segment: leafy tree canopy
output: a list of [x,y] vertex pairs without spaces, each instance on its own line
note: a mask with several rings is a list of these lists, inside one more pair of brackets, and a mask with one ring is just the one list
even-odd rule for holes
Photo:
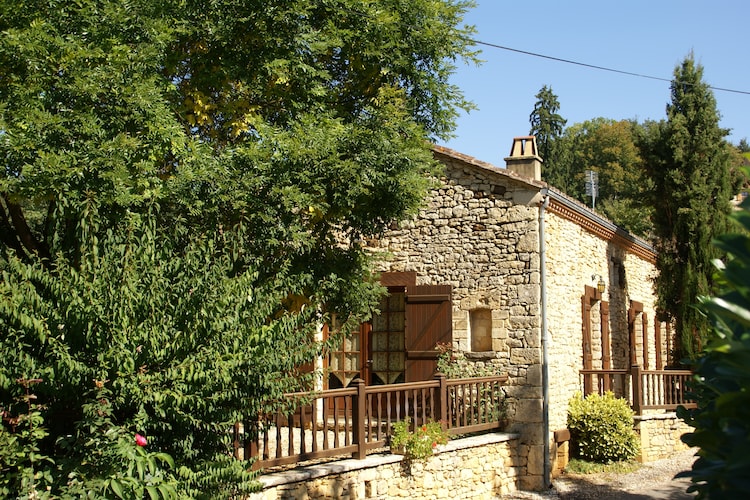
[[596,209],[621,226],[642,237],[646,237],[650,234],[648,195],[652,186],[644,174],[641,153],[637,145],[640,125],[633,121],[596,118],[580,123],[574,124],[566,129],[561,137],[556,141],[557,157],[556,170],[565,173],[564,178],[559,179],[560,185],[554,185],[580,201],[591,206],[591,197],[585,192],[586,170],[592,170],[598,174],[598,189]]
[[[227,463],[229,423],[280,403],[283,392],[303,387],[310,381],[295,370],[326,347],[310,339],[332,310],[353,324],[368,314],[378,294],[360,240],[379,233],[417,208],[427,186],[426,173],[434,168],[427,140],[450,135],[458,109],[470,106],[448,79],[457,58],[474,59],[461,18],[471,2],[440,1],[294,0],[255,2],[223,0],[212,2],[153,0],[78,2],[0,0],[0,246],[0,353],[5,361],[0,368],[0,408],[9,419],[37,413],[47,434],[27,433],[25,446],[51,458],[41,484],[57,493],[140,496],[146,486],[164,494],[227,496],[247,483],[242,467]],[[150,449],[170,453],[176,466],[148,476],[153,484],[144,485],[143,463],[162,463],[122,436],[147,435]],[[32,493],[27,473],[39,464],[2,461],[5,491]],[[30,379],[39,411],[25,407]]]

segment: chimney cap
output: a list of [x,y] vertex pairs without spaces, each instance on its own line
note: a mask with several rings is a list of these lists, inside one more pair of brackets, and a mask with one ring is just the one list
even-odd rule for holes
[[543,160],[538,154],[536,140],[535,136],[522,136],[514,138],[510,156],[505,158],[507,169],[517,174],[534,180],[541,181],[541,167]]
[[539,158],[536,137],[532,134],[527,136],[522,136],[514,137],[510,153],[510,158],[533,157]]

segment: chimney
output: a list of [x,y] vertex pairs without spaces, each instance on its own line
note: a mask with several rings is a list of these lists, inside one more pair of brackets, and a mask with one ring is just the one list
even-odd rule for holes
[[538,151],[535,136],[514,137],[510,156],[505,158],[507,169],[520,175],[526,177],[539,181],[541,180],[541,172],[542,158],[538,155]]

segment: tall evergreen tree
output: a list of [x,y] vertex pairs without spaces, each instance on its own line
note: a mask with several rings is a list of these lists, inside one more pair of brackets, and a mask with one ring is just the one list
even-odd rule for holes
[[555,143],[563,132],[566,122],[558,112],[560,107],[558,97],[553,93],[552,88],[545,85],[535,96],[537,100],[529,118],[531,126],[530,135],[535,135],[540,156],[544,159],[542,177],[553,185],[562,187],[561,181],[565,181],[566,177],[564,173],[556,170],[556,158]]
[[675,70],[671,86],[671,102],[667,106],[667,122],[650,126],[650,133],[646,139],[647,170],[653,182],[654,226],[656,239],[658,276],[655,284],[658,297],[658,306],[676,325],[676,359],[694,356],[704,343],[708,330],[707,320],[694,306],[700,296],[710,295],[713,288],[713,260],[722,257],[722,253],[711,244],[716,236],[727,232],[729,225],[730,201],[732,194],[732,179],[728,144],[724,139],[729,132],[719,126],[720,117],[712,91],[703,80],[703,67],[695,62],[691,53]]

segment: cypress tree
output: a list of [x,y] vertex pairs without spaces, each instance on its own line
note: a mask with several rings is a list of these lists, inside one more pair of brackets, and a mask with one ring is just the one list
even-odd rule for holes
[[709,328],[705,317],[694,307],[699,297],[709,295],[713,286],[713,260],[723,256],[711,243],[715,237],[728,230],[732,184],[730,168],[731,164],[726,141],[728,131],[719,126],[720,115],[711,89],[703,80],[703,67],[695,62],[691,53],[675,70],[671,86],[671,102],[667,106],[667,122],[660,127],[651,127],[650,150],[646,155],[650,160],[647,168],[654,182],[654,223],[656,240],[658,274],[655,285],[658,297],[658,306],[667,318],[674,321],[676,337],[674,359],[693,358],[703,344]]

